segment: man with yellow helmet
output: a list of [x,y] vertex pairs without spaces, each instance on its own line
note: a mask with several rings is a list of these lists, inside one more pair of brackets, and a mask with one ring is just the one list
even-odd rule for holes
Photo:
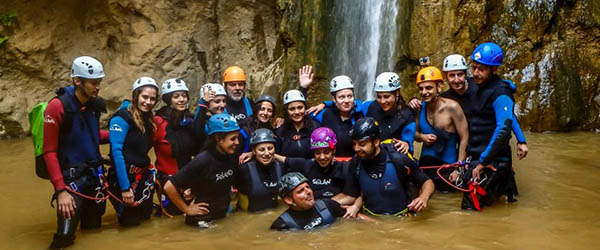
[[[434,166],[453,163],[465,160],[468,141],[469,141],[468,122],[459,103],[451,99],[445,98],[440,96],[443,82],[443,77],[439,69],[435,67],[425,67],[418,72],[416,82],[420,94],[422,98],[422,107],[418,115],[415,138],[417,140],[423,142],[423,145],[419,162],[419,166]],[[435,169],[430,171],[424,171],[434,180],[436,188],[447,191],[453,190],[438,177]],[[458,177],[455,172],[451,177],[452,180]],[[445,173],[447,176],[451,173]]]

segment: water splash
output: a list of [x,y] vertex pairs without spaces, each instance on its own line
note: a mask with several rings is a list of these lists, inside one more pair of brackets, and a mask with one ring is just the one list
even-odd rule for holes
[[394,55],[399,27],[397,21],[399,0],[335,0],[333,15],[334,47],[331,60],[332,66],[331,76],[346,75],[352,78],[355,86],[355,95],[364,100],[374,98],[373,83],[378,72],[393,71],[394,65]]

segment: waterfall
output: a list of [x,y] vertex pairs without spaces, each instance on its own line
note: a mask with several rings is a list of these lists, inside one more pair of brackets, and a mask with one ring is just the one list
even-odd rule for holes
[[373,83],[378,73],[394,70],[394,54],[396,45],[398,26],[397,22],[398,8],[398,0],[335,0],[334,4],[332,28],[333,32],[332,40],[333,50],[331,61],[332,76],[347,75],[352,78],[355,86],[355,95],[359,98],[366,100],[374,98]]

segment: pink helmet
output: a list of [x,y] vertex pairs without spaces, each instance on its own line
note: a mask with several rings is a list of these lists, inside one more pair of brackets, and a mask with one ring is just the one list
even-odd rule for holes
[[329,148],[334,149],[337,142],[337,139],[335,134],[333,130],[327,127],[321,127],[314,130],[311,135],[311,150],[323,148]]

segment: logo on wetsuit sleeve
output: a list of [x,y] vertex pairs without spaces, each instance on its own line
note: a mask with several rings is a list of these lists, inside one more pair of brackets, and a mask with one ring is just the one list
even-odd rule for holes
[[233,170],[230,169],[230,170],[216,174],[216,182],[220,181],[221,180],[225,179],[233,175]]
[[312,182],[314,185],[330,185],[331,183],[331,178],[328,179],[313,179]]
[[45,123],[54,124],[56,123],[54,119],[49,115],[47,115],[44,120]]
[[311,222],[304,226],[304,230],[309,230],[314,228],[318,226],[322,223],[323,219],[320,217],[319,217],[315,219],[311,221]]
[[123,132],[122,128],[117,124],[113,124],[109,129],[111,131],[119,132]]

